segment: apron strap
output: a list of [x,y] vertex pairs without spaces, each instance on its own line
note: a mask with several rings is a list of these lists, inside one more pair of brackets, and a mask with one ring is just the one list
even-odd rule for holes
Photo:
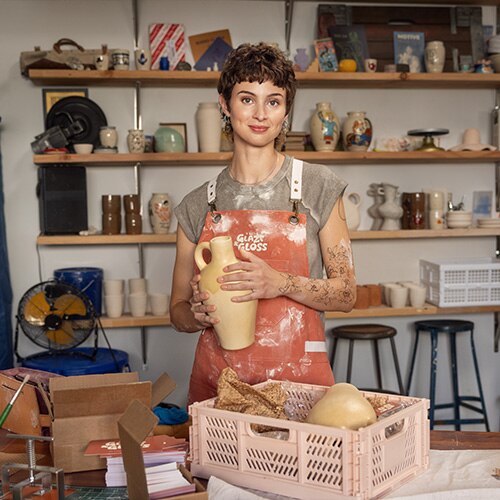
[[302,181],[303,161],[294,158],[292,162],[292,171],[290,191],[290,200],[293,205],[293,214],[289,218],[289,222],[294,225],[298,224],[299,220],[299,215],[298,206],[301,199],[302,185]]
[[215,223],[219,222],[222,216],[218,213],[216,213],[216,193],[217,177],[210,180],[207,186],[207,199],[212,219]]

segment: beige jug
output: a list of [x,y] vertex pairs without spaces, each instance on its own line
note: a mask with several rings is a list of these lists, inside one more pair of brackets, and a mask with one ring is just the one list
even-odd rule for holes
[[349,230],[353,231],[357,230],[360,224],[360,213],[359,209],[361,204],[361,196],[357,193],[351,193],[343,197],[343,199],[346,215],[346,219],[347,225]]
[[[219,318],[220,322],[214,325],[221,347],[227,350],[236,350],[246,348],[254,342],[257,304],[257,300],[239,303],[230,301],[232,297],[249,293],[248,291],[233,291],[221,290],[217,278],[224,274],[223,268],[228,265],[239,262],[234,253],[232,238],[228,236],[218,236],[213,238],[208,242],[203,242],[197,245],[194,256],[196,264],[200,270],[201,279],[199,284],[200,290],[209,292],[210,296],[204,303],[217,306],[213,315]],[[207,264],[203,255],[204,251],[209,251],[211,255],[211,261]]]

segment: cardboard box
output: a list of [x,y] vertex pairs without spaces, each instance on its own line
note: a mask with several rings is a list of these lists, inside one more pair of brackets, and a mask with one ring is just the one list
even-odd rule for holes
[[[125,412],[118,422],[118,428],[123,458],[127,479],[127,487],[129,500],[144,500],[148,498],[147,486],[144,462],[141,444],[146,437],[151,434],[159,419],[152,413],[150,409],[138,400],[134,400],[130,404]],[[194,483],[196,487],[196,491],[192,493],[168,497],[171,500],[208,500],[208,494],[202,484],[191,475],[184,467],[180,466],[179,468],[184,476],[190,483]]]
[[84,452],[89,441],[99,439],[118,439],[117,423],[132,400],[138,400],[148,408],[154,407],[166,397],[175,387],[175,383],[167,374],[163,374],[154,384],[150,381],[140,382],[137,372],[65,377],[49,379],[49,390],[53,413],[52,432],[54,439],[52,450],[54,466],[68,472],[86,471],[106,468],[106,461],[96,456],[85,456]]

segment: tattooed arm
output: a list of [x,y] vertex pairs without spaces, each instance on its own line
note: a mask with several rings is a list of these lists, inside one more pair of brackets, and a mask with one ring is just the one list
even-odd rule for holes
[[[249,261],[226,267],[225,272],[242,270],[246,273],[238,273],[220,278],[221,288],[229,290],[249,290],[248,294],[240,297],[236,297],[231,300],[238,302],[255,299],[272,298],[279,296],[286,296],[294,300],[317,310],[326,311],[340,311],[347,312],[351,310],[354,304],[356,296],[356,284],[351,246],[346,221],[343,202],[340,197],[334,206],[327,222],[319,234],[322,254],[327,276],[327,279],[314,279],[276,271],[261,259],[250,252],[241,251],[242,255]],[[238,283],[228,283],[234,280],[242,280]]]

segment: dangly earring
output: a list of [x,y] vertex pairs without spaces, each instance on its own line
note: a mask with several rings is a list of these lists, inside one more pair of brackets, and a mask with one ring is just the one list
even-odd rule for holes
[[275,141],[275,146],[278,151],[282,150],[286,140],[286,136],[290,129],[289,130],[289,125],[288,118],[285,118],[282,124],[282,126],[280,132],[276,138]]

